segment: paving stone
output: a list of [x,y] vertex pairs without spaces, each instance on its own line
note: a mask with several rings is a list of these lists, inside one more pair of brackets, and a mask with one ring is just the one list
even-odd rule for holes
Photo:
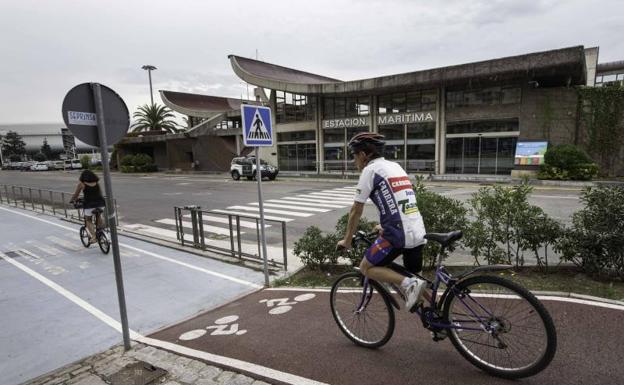
[[215,381],[216,380],[206,378],[202,379],[201,378],[197,381],[196,381],[194,385],[221,385],[223,384]]
[[234,373],[230,371],[223,371],[216,379],[217,382],[223,384],[227,384],[227,382],[233,378],[237,373]]
[[87,376],[80,381],[75,383],[74,385],[108,385],[101,378],[92,374],[88,376]]
[[56,377],[56,376],[45,382],[45,385],[55,385],[60,384],[69,380],[70,379],[70,375],[68,374],[64,374],[64,375]]
[[257,380],[253,382],[252,385],[272,385],[270,384],[260,380]]
[[87,372],[91,370],[91,366],[89,365],[83,365],[83,366],[71,372],[72,377],[73,376],[77,376],[81,374],[82,373]]
[[175,379],[183,384],[194,384],[199,378],[198,374],[194,372],[186,372],[181,375],[176,377]]
[[250,385],[255,381],[253,378],[246,376],[242,374],[235,374],[237,375],[233,376],[229,382],[227,382],[227,385]]
[[162,385],[182,385],[178,382],[174,381],[169,381],[164,384]]
[[54,376],[61,376],[65,374],[70,373],[76,370],[81,368],[82,366],[79,362],[78,364],[72,365],[69,366],[65,368],[58,372],[54,373]]
[[199,373],[200,372],[208,366],[203,362],[195,360],[192,360],[188,365],[189,369],[190,369]]
[[202,379],[210,379],[210,380],[214,379],[220,375],[223,371],[222,369],[212,366],[206,365],[208,366],[201,371],[200,370],[199,377]]

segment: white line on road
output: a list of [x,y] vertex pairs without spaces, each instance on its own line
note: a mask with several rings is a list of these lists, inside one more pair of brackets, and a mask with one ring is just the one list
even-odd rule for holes
[[321,198],[334,199],[349,201],[353,202],[353,196],[349,197],[345,196],[338,196],[338,194],[336,194],[328,192],[312,192],[306,195],[316,196]]
[[337,209],[342,208],[347,206],[343,205],[319,203],[308,202],[295,200],[291,200],[288,198],[283,198],[279,199],[271,199],[266,201],[272,203],[285,204],[303,206],[317,207],[322,208]]
[[[229,235],[230,233],[229,229],[203,224],[203,228],[205,232],[208,232],[223,235]],[[176,226],[176,221],[172,219],[161,219],[156,221],[157,223],[161,223],[163,224]],[[193,228],[192,223],[186,221],[182,221],[183,227],[189,228]],[[244,234],[244,232],[240,232],[240,234]]]
[[[309,217],[315,214],[305,213],[303,213],[291,211],[277,210],[271,209],[264,209],[264,212],[276,214],[288,215],[292,216],[301,217]],[[226,208],[228,209],[237,210],[241,210],[259,212],[259,207],[241,206],[236,205],[238,206],[231,206]]]
[[325,204],[336,205],[340,205],[340,207],[346,207],[351,204],[349,204],[341,202],[335,202],[330,200],[324,199],[319,199],[318,197],[314,197],[317,199],[312,198],[294,197],[284,197],[280,199],[299,201],[313,203]]
[[[260,218],[259,215],[255,215],[252,213],[237,211],[233,210],[229,210],[215,209],[216,210],[211,210],[212,212],[228,214],[243,216],[249,218],[249,217]],[[294,220],[295,219],[289,218],[277,217],[273,216],[269,216],[265,215],[264,218],[267,219],[271,220],[289,222]]]
[[[325,209],[306,207],[304,207],[296,205],[291,205],[277,204],[264,202],[263,206],[266,207],[273,207],[280,208],[293,209],[305,211],[309,211],[322,213],[331,211],[332,210]],[[251,204],[249,205],[259,206],[259,202],[253,202],[248,204]]]
[[[205,222],[213,222],[227,224],[229,225],[229,220],[227,217],[217,216],[206,215],[202,213],[202,220]],[[246,227],[244,228],[256,229],[256,223],[254,222],[241,220],[239,221],[240,227]],[[232,225],[234,229],[236,225],[236,218],[232,217]],[[192,218],[191,214],[186,214],[182,216],[185,218]],[[265,228],[271,227],[271,225],[266,225],[265,223]]]
[[[136,247],[125,244],[120,242],[119,245],[121,246],[141,253],[147,255],[192,269],[198,271],[247,286],[258,288],[264,287],[258,284],[233,277],[196,266],[167,257]],[[73,231],[76,231],[76,229],[56,223],[40,218],[2,207],[0,207],[0,210],[2,210],[33,219],[53,225],[62,228]]]

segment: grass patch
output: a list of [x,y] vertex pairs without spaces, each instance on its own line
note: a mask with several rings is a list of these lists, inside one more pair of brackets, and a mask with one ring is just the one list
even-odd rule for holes
[[[531,267],[523,268],[499,272],[485,273],[491,275],[498,275],[516,282],[530,290],[541,291],[553,291],[568,292],[624,301],[624,282],[616,280],[608,281],[596,280],[584,274],[578,269],[574,267],[565,267],[553,268],[547,272]],[[293,276],[277,280],[272,283],[272,287],[283,287],[287,286],[300,287],[330,287],[338,276],[354,269],[348,266],[340,265],[329,267],[322,271],[305,268]],[[469,267],[457,267],[451,266],[446,269],[452,274],[458,274],[471,268]],[[434,270],[428,270],[423,273],[427,278],[432,279],[434,274]]]

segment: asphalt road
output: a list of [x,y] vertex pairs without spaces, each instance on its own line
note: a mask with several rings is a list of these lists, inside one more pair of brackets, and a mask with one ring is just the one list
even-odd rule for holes
[[[155,339],[171,342],[193,349],[253,363],[325,383],[347,385],[408,384],[421,383],[435,385],[463,384],[468,385],[521,383],[526,384],[584,384],[605,385],[620,384],[624,379],[624,366],[620,365],[624,357],[624,334],[616,332],[624,321],[624,307],[610,308],[542,299],[554,320],[558,335],[558,350],[550,366],[537,375],[517,381],[503,380],[489,375],[474,367],[459,354],[448,340],[435,343],[416,317],[404,311],[397,312],[397,325],[392,339],[380,349],[372,350],[356,346],[340,332],[331,314],[328,291],[278,289],[260,291],[150,336]],[[289,305],[283,306],[285,300]]]
[[[122,225],[160,238],[175,239],[174,206],[199,205],[205,210],[224,210],[255,215],[254,210],[258,205],[257,184],[248,180],[234,181],[227,175],[173,175],[160,173],[148,175],[130,175],[113,173],[113,184],[114,194],[119,206],[119,218]],[[289,249],[309,226],[315,225],[326,231],[333,231],[337,220],[349,210],[356,180],[317,180],[310,178],[292,178],[278,177],[277,181],[264,181],[263,188],[266,216],[288,220],[286,226],[287,242]],[[72,192],[75,187],[80,171],[60,172],[36,172],[0,171],[0,183]],[[530,202],[540,206],[550,215],[561,222],[568,223],[573,212],[581,208],[578,189],[535,187]],[[427,184],[431,190],[465,202],[482,186],[472,183],[447,183],[438,182]],[[206,230],[220,232],[213,239],[227,239],[229,232],[225,217],[215,214],[212,219],[205,219]],[[267,229],[267,244],[280,246],[282,241],[280,224],[267,222],[271,227]],[[245,219],[247,226],[240,229],[245,233],[240,237],[244,242],[255,243],[256,231],[254,219]],[[364,216],[372,220],[378,217],[376,210],[370,203],[365,209]],[[184,218],[188,225],[191,219]]]

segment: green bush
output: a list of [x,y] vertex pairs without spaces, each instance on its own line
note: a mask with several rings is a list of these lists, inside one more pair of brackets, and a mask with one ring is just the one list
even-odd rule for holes
[[152,164],[153,162],[152,158],[148,155],[146,154],[140,153],[134,155],[132,163],[132,164],[138,172],[144,171],[145,166]]
[[[529,204],[527,198],[532,188],[525,183],[514,187],[495,186],[481,188],[469,201],[472,207],[470,212],[474,220],[468,227],[464,239],[464,243],[471,251],[476,263],[480,264],[478,257],[484,258],[488,264],[495,264],[500,263],[513,264],[517,267],[524,265],[524,251],[534,253],[539,263],[547,260],[548,245],[555,243],[560,234],[560,228],[557,223],[545,214],[541,208]],[[539,255],[539,249],[544,247],[544,257]]]
[[91,165],[91,157],[87,155],[84,155],[80,157],[80,162],[82,166],[82,169],[90,169]]
[[562,259],[573,262],[587,273],[600,276],[617,276],[624,280],[624,187],[599,186],[585,189],[581,198],[585,205],[583,209],[573,214],[572,226],[565,229],[562,237],[557,245],[557,249],[562,255]]
[[[425,228],[428,233],[447,232],[458,230],[466,231],[468,223],[466,218],[467,210],[462,202],[427,190],[423,183],[423,177],[417,179],[414,189],[416,194],[417,204],[424,221]],[[440,251],[440,245],[436,242],[428,242],[423,252],[424,262],[424,266],[434,267],[435,257]],[[443,256],[444,258],[460,244],[456,242],[444,251]]]
[[45,154],[41,152],[39,152],[33,155],[33,160],[38,162],[42,162],[47,160],[47,158]]
[[120,171],[124,173],[139,172],[154,172],[158,171],[158,167],[154,164],[152,159],[149,155],[140,153],[133,155],[125,155],[121,160]]
[[337,264],[338,253],[335,250],[337,239],[334,234],[324,235],[317,226],[312,226],[307,228],[302,237],[295,242],[293,251],[302,261],[305,266],[315,270],[323,270],[329,265]]
[[120,171],[123,173],[131,173],[135,171],[133,166],[129,166],[123,165],[120,167]]
[[598,167],[584,151],[573,145],[567,144],[550,147],[544,155],[545,164],[540,167],[538,178],[542,179],[575,180],[589,180],[598,173]]
[[121,160],[121,166],[133,166],[134,156],[132,155],[125,155]]

